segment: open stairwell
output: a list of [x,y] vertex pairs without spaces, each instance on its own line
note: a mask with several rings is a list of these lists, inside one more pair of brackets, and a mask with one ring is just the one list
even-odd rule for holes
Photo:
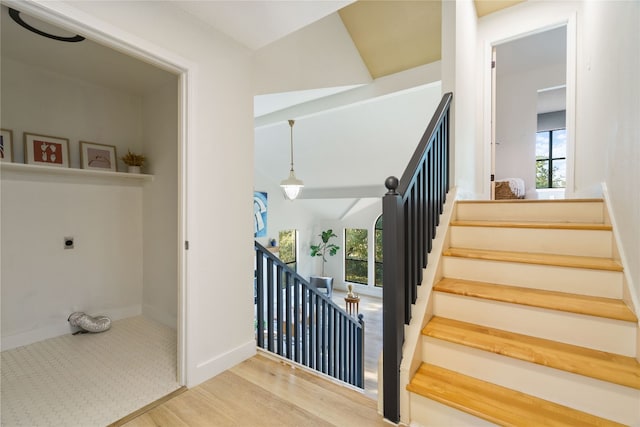
[[421,335],[421,363],[408,385],[411,426],[511,425],[597,426],[620,425],[640,426],[640,365],[637,360],[638,318],[626,303],[623,267],[617,260],[615,241],[603,200],[583,200],[541,201],[457,202],[451,220],[437,280],[432,290],[428,321]]

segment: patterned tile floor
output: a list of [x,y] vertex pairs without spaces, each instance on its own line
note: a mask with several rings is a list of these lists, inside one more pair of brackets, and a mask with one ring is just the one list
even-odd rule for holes
[[113,322],[112,328],[107,332],[96,334],[65,335],[7,351],[1,353],[1,376],[0,393],[2,426],[27,426],[31,427],[50,426],[86,427],[107,425],[179,388],[176,378],[176,331],[142,316],[138,316]]

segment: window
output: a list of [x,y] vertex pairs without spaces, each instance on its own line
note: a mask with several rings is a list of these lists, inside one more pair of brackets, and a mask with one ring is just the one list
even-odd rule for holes
[[376,221],[374,229],[375,237],[374,243],[375,247],[375,287],[383,287],[383,247],[382,243],[383,233],[383,218],[381,214]]
[[345,229],[345,281],[350,282],[368,285],[368,231],[365,229]]
[[558,129],[556,130],[536,132],[536,189],[551,188],[566,188],[566,129]]
[[297,230],[284,230],[279,232],[279,256],[282,261],[295,271],[297,266],[297,260],[296,256],[297,252]]

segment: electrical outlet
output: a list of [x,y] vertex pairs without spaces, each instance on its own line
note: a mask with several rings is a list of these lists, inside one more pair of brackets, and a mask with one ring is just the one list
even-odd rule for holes
[[64,249],[73,249],[74,247],[74,238],[72,237],[64,237]]

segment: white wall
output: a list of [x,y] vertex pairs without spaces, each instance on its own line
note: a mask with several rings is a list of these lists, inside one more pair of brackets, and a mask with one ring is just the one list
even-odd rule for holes
[[[525,2],[479,19],[477,32],[479,57],[473,71],[482,77],[483,91],[477,105],[484,113],[477,117],[476,124],[484,141],[489,141],[490,122],[486,113],[490,104],[490,45],[540,30],[568,23],[567,41],[568,57],[576,56],[576,64],[569,63],[567,73],[567,127],[576,120],[574,177],[568,177],[567,193],[573,197],[597,197],[602,195],[601,182],[606,181],[612,204],[613,215],[621,234],[621,250],[626,258],[632,290],[637,302],[639,293],[640,250],[637,237],[640,212],[637,191],[629,190],[639,181],[637,169],[638,159],[638,67],[638,2],[592,2]],[[474,161],[474,167],[490,171],[489,151],[487,147],[484,156],[477,156]],[[573,117],[570,110],[572,99],[571,82],[578,84],[575,88],[575,109]],[[576,41],[577,51],[572,52],[572,41]],[[488,191],[483,191],[478,197],[488,197]],[[457,37],[461,31],[459,21]],[[457,137],[456,145],[462,142]]]
[[[90,314],[108,314],[114,319],[140,314],[142,299],[142,187],[130,182],[91,178],[65,177],[3,170],[1,201],[2,233],[2,348],[6,349],[69,332],[68,317],[72,311],[84,311]],[[15,163],[24,161],[22,135],[24,131],[69,138],[71,167],[79,168],[79,140],[116,145],[120,155],[129,147],[135,150],[140,149],[140,127],[141,102],[139,97],[97,86],[4,58],[2,62],[2,127],[13,130]],[[63,250],[63,237],[75,237],[75,249]]]
[[323,189],[329,197],[342,187],[353,186],[355,190],[379,186],[381,195],[385,193],[384,182],[389,175],[401,176],[440,100],[441,91],[437,83],[332,109],[297,120],[294,127],[295,169],[297,177],[306,183],[300,198],[294,201],[284,201],[274,175],[284,180],[289,169],[289,141],[288,122],[256,128],[255,139],[256,190],[269,192],[268,236],[277,238],[277,230],[295,228],[299,230],[298,272],[305,277],[321,274],[321,258],[312,259],[309,255],[309,245],[319,242],[318,233],[331,227],[339,237],[331,241],[342,247],[336,255],[328,258],[324,274],[334,277],[335,286],[344,287],[343,250],[343,231],[345,227],[370,229],[381,210],[381,202],[362,210],[349,210],[360,198],[333,199],[329,198],[307,199],[305,195],[316,189]]
[[173,84],[158,88],[152,92],[144,95],[142,105],[143,151],[147,156],[146,172],[154,175],[154,180],[146,184],[144,189],[143,220],[144,251],[143,266],[143,314],[175,329],[177,325],[178,291],[178,255],[180,242],[178,242],[178,214],[179,210],[178,199],[178,130],[177,126],[178,108],[178,79]]
[[[67,317],[74,311],[83,311],[89,314],[108,314],[114,319],[140,314],[142,291],[142,192],[141,187],[96,180],[16,173],[2,170],[2,222],[2,350],[70,332]],[[74,236],[75,248],[66,251],[63,246],[63,237]]]
[[185,365],[187,386],[193,386],[254,354],[253,315],[252,197],[253,193],[253,93],[252,60],[250,51],[166,2],[74,2],[50,3],[38,2],[39,7],[53,9],[74,21],[82,33],[99,38],[101,33],[110,34],[122,47],[133,46],[187,72],[187,106],[179,111],[186,116],[184,132],[186,147],[186,237],[190,242],[190,249],[186,254],[186,287],[184,294],[185,321],[179,323],[185,328],[186,354]]
[[[592,126],[586,127],[579,136],[581,144],[585,146],[585,150],[579,152],[584,159],[577,159],[576,173],[585,168],[605,169],[604,175],[614,221],[618,229],[621,247],[621,254],[626,262],[626,273],[637,312],[639,308],[640,292],[640,191],[638,187],[640,180],[639,164],[640,158],[640,62],[640,2],[584,2],[584,26],[589,29],[584,34],[583,61],[580,68],[581,83],[585,86],[581,100],[578,121]],[[588,184],[588,175],[581,173],[576,177],[578,182]]]
[[[80,157],[79,144],[80,140],[116,146],[118,157],[126,153],[128,148],[134,151],[142,149],[141,104],[141,97],[103,87],[19,62],[9,58],[2,57],[2,127],[12,129],[13,135],[14,163],[24,163],[23,132],[49,135],[69,139],[70,167],[80,168]],[[127,166],[119,159],[118,170],[125,171]]]
[[374,229],[375,222],[382,213],[382,198],[378,199],[367,199],[363,208],[358,210],[347,216],[340,221],[328,221],[323,224],[324,229],[331,227],[338,238],[333,241],[342,248],[336,256],[330,257],[325,268],[329,275],[334,276],[334,286],[343,290],[347,290],[347,284],[344,279],[345,275],[344,266],[344,231],[346,228],[357,229],[366,229],[368,233],[368,285],[354,284],[354,292],[382,297],[382,288],[374,288],[375,276],[375,249],[374,242],[375,240]]
[[549,64],[523,72],[499,74],[497,81],[497,102],[496,141],[497,139],[495,166],[496,180],[507,178],[524,178],[526,193],[526,198],[536,198],[535,167],[535,144],[537,128],[537,90],[564,84],[566,73],[565,63],[560,64]]
[[297,273],[308,279],[310,275],[315,273],[312,269],[312,260],[309,255],[311,240],[314,236],[313,231],[314,217],[313,212],[309,211],[300,200],[289,201],[285,198],[278,183],[273,182],[257,170],[255,176],[256,185],[255,190],[267,193],[268,206],[267,217],[267,237],[255,239],[264,246],[268,246],[268,241],[273,238],[279,243],[279,231],[294,229],[298,231]]
[[[453,60],[455,74],[453,87],[454,103],[453,107],[454,123],[454,150],[455,172],[454,185],[459,187],[458,198],[473,198],[482,191],[482,169],[478,167],[477,159],[482,157],[484,149],[483,145],[474,127],[469,124],[476,122],[478,113],[476,102],[478,96],[479,78],[474,66],[478,55],[476,39],[477,18],[474,5],[471,0],[455,1],[455,49],[453,53],[455,60],[450,58],[445,61],[450,64]],[[450,18],[451,12],[444,12],[446,17]],[[450,75],[447,79],[451,81]]]

